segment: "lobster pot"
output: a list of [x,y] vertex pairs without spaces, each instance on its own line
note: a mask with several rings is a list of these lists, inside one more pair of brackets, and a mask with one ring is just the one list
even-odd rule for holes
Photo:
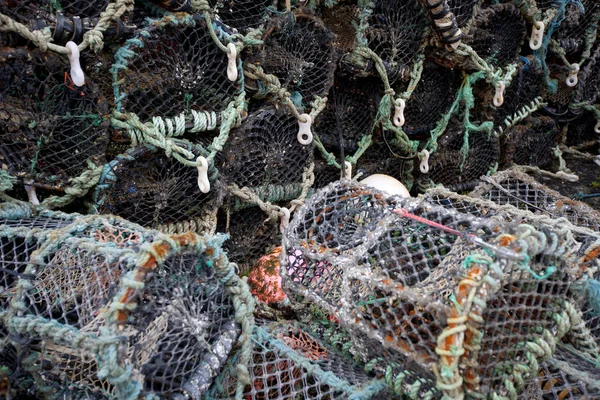
[[340,154],[341,150],[347,155],[355,153],[359,146],[358,142],[364,137],[371,134],[377,111],[374,95],[370,92],[375,82],[365,79],[351,79],[341,76],[336,76],[335,84],[329,91],[327,105],[317,118],[314,127],[314,132],[326,148],[335,154]]
[[531,116],[504,132],[502,149],[503,153],[501,163],[505,165],[511,165],[511,164],[536,166],[542,168],[549,167],[554,158],[554,151],[560,134],[560,130],[555,121],[549,117],[535,117]]
[[5,203],[0,206],[2,234],[4,316],[1,327],[9,333],[7,342],[2,344],[4,352],[11,344],[18,349],[19,368],[30,374],[31,379],[17,382],[34,384],[31,390],[46,398],[84,398],[92,392],[96,398],[133,398],[152,395],[162,397],[176,393],[198,399],[208,388],[237,342],[240,331],[236,318],[237,307],[252,307],[252,300],[221,250],[223,236],[201,237],[191,233],[167,236],[115,217],[70,215],[36,210],[24,203]]
[[107,104],[94,83],[88,80],[83,87],[70,86],[65,77],[70,68],[68,63],[62,56],[24,48],[4,48],[0,52],[0,57],[5,61],[0,66],[0,147],[0,155],[2,163],[10,174],[21,179],[31,185],[62,191],[71,179],[79,176],[91,166],[101,165],[104,161],[109,132],[109,124],[105,117],[108,110]]
[[209,3],[216,9],[216,13],[222,22],[230,27],[236,29],[241,32],[245,33],[252,29],[256,29],[265,23],[271,17],[270,10],[276,9],[276,2],[273,0],[234,0],[226,1],[210,0]]
[[499,140],[495,133],[477,132],[469,132],[467,136],[461,118],[453,117],[444,133],[438,140],[438,148],[429,159],[429,173],[421,174],[418,179],[421,186],[425,186],[429,183],[441,184],[447,187],[462,190],[469,187],[496,165],[499,160],[500,152]]
[[555,83],[555,87],[546,86],[542,94],[543,100],[549,104],[544,109],[549,115],[561,122],[565,116],[569,111],[569,107],[573,101],[575,96],[575,88],[567,86],[567,79],[569,76],[569,68],[563,65],[553,64],[548,64],[550,79]]
[[[187,118],[188,125],[180,129],[174,121],[175,133],[182,136],[184,129],[205,130],[220,124],[220,114],[242,91],[240,83],[243,76],[242,71],[238,71],[238,80],[234,82],[227,78],[228,55],[212,41],[204,18],[198,15],[191,17],[184,14],[176,14],[151,23],[150,27],[140,31],[117,52],[112,70],[114,77],[116,111],[133,113],[143,122],[149,122],[153,117],[170,118],[183,116]],[[190,125],[198,115],[204,115],[204,127],[196,129]],[[220,29],[221,40],[226,42],[228,37],[224,31]]]
[[[352,359],[332,349],[315,337],[302,324],[283,322],[256,326],[253,336],[253,344],[250,366],[250,384],[245,387],[244,398],[253,400],[311,398],[317,399],[378,398],[390,398],[382,379],[377,379],[366,374],[361,367],[355,364]],[[227,399],[234,395],[237,382],[235,368],[237,354],[228,361],[227,367],[220,376],[210,397],[217,399]]]
[[259,188],[266,188],[270,185],[279,187],[282,192],[275,198],[266,198],[265,201],[273,201],[292,200],[295,193],[300,193],[296,190],[287,190],[296,187],[300,187],[303,181],[303,173],[312,161],[312,145],[303,145],[298,140],[298,122],[295,117],[284,108],[267,107],[250,114],[240,128],[234,131],[223,151],[223,164],[220,168],[224,181],[228,184],[234,184],[240,187]]
[[[149,145],[139,145],[118,156],[105,166],[99,182],[94,191],[92,211],[102,214],[114,214],[146,227],[156,229],[168,233],[201,232],[214,230],[216,212],[222,201],[221,196],[222,189],[216,177],[216,170],[209,166],[208,176],[212,191],[202,194],[198,184],[199,176],[198,167],[186,165],[166,155],[164,151]],[[207,155],[200,147],[185,143],[179,143],[196,156]]]
[[[382,60],[390,81],[395,81],[399,79],[407,80],[412,66],[421,52],[427,36],[428,20],[423,8],[416,0],[405,1],[395,0],[376,0],[369,13],[362,11],[368,25],[363,35],[368,47],[378,55]],[[377,73],[373,65],[371,65],[372,73]]]
[[33,0],[24,2],[16,0],[2,0],[0,3],[0,12],[8,16],[25,25],[38,19],[61,18],[65,16],[75,16],[81,18],[97,18],[106,8],[110,1],[106,0],[93,1],[93,2],[82,0],[62,0],[58,2],[50,0]]
[[539,371],[537,375],[526,383],[526,389],[517,399],[522,400],[540,398],[554,400],[558,400],[567,398],[592,399],[600,396],[600,390],[597,383],[600,378],[597,368],[586,355],[577,352],[568,346],[559,346],[552,358],[540,365]]
[[447,0],[447,2],[449,9],[455,17],[458,27],[465,30],[469,26],[472,21],[477,9],[481,4],[483,0]]
[[356,166],[356,172],[353,172],[353,177],[359,173],[364,173],[359,179],[360,181],[370,175],[377,174],[382,174],[391,176],[403,183],[409,190],[412,183],[410,179],[413,166],[413,161],[403,156],[403,151],[391,141],[389,132],[384,132],[381,137],[377,137],[374,141],[359,159]]
[[[423,65],[423,70],[419,81],[415,89],[406,103],[404,114],[406,120],[402,128],[405,133],[412,137],[421,138],[428,137],[430,131],[435,128],[437,122],[442,116],[448,112],[455,99],[462,80],[458,69],[451,69],[445,68],[430,60],[426,60]],[[402,90],[395,89],[397,93],[401,93]]]
[[481,121],[492,120],[496,130],[503,130],[507,126],[509,122],[518,117],[519,112],[527,112],[527,108],[531,108],[541,99],[540,95],[544,88],[544,74],[542,68],[536,68],[533,56],[519,60],[517,66],[517,70],[512,79],[511,84],[505,89],[503,104],[499,107],[494,106],[493,99],[496,90],[483,80],[477,81],[473,86],[473,93],[476,99],[477,99],[474,106],[473,113]]
[[598,312],[597,293],[594,289],[597,280],[600,276],[597,272],[600,262],[598,258],[599,252],[600,234],[588,228],[573,225],[566,221],[549,218],[542,218],[530,211],[519,209],[507,204],[501,205],[485,199],[460,195],[441,188],[432,188],[425,193],[424,198],[430,203],[442,206],[448,209],[470,214],[476,217],[514,223],[523,223],[533,226],[537,229],[558,232],[567,230],[573,233],[576,242],[574,258],[578,268],[574,276],[576,280],[569,289],[569,302],[568,307],[575,313],[580,315],[581,321],[576,316],[571,329],[562,340],[589,357],[597,357],[600,340],[600,316]]
[[[598,135],[594,130],[597,123],[596,115],[592,112],[583,112],[580,117],[569,123],[566,135],[566,145],[570,147],[574,147],[586,149],[595,146],[598,142]],[[593,151],[589,152],[593,154]]]
[[590,104],[594,104],[600,101],[599,84],[600,86],[600,45],[599,43],[586,63],[578,77],[579,82],[575,90],[574,103],[579,103],[586,102]]
[[595,231],[600,231],[600,220],[593,209],[581,202],[572,200],[538,182],[530,176],[515,169],[510,169],[496,174],[480,182],[470,195],[492,201],[500,205],[509,204],[519,209],[527,210],[537,214],[541,214],[556,218],[564,217],[575,225],[589,228]]
[[[456,395],[456,391],[484,394],[506,390],[507,380],[518,389],[523,388],[519,376],[510,375],[508,362],[539,357],[521,346],[524,342],[543,340],[545,335],[563,336],[555,333],[556,323],[552,316],[560,313],[571,281],[569,256],[539,247],[526,257],[513,252],[518,249],[525,228],[457,213],[416,199],[394,198],[352,182],[340,180],[317,192],[296,214],[285,235],[281,270],[285,290],[320,306],[333,315],[354,334],[354,342],[366,361],[391,353],[392,357],[383,357],[432,379],[445,395]],[[455,319],[468,312],[465,323],[474,336],[456,336]],[[546,235],[557,243],[572,244],[571,239],[561,234],[535,230],[537,235]],[[454,375],[435,376],[435,368],[455,365]],[[488,281],[490,286],[472,287],[471,279]],[[522,301],[534,302],[540,309],[523,309]],[[458,356],[447,347],[464,346],[465,352]],[[464,369],[470,380],[461,380],[458,368]],[[502,380],[495,374],[498,366],[503,369]],[[474,302],[467,292],[476,293],[478,300]],[[522,364],[521,368],[532,370],[532,366]],[[495,255],[486,259],[488,251]]]
[[[265,73],[274,75],[279,81],[282,87],[290,93],[291,99],[295,106],[301,110],[310,110],[310,106],[317,96],[325,97],[333,84],[336,56],[333,45],[334,36],[318,17],[310,16],[297,13],[292,18],[288,15],[273,18],[269,21],[268,28],[263,36],[264,45],[258,48],[250,49],[246,61],[255,66],[259,65]],[[250,82],[249,86],[260,90],[262,82]],[[258,97],[264,97],[259,90]]]
[[358,5],[342,3],[322,9],[322,18],[325,25],[335,36],[333,42],[333,46],[338,54],[347,54],[352,52],[356,46],[356,36],[357,34],[356,23],[359,19],[360,9]]
[[592,0],[582,0],[578,3],[570,3],[565,5],[564,17],[559,24],[551,38],[563,49],[567,58],[571,62],[579,62],[584,51],[589,49],[593,46],[595,39],[595,34],[600,16],[600,8],[596,2]]
[[229,259],[237,264],[241,275],[246,275],[256,264],[263,255],[267,254],[280,245],[281,239],[279,232],[278,220],[269,220],[269,216],[257,206],[252,206],[244,203],[244,208],[235,211],[225,206],[218,215],[217,231],[229,234],[229,238],[224,244],[224,248],[227,252]]

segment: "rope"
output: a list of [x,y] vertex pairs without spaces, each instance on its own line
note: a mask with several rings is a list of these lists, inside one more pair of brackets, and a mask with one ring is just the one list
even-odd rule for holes
[[[109,3],[106,8],[100,15],[98,21],[93,29],[84,34],[82,42],[77,46],[80,52],[89,47],[95,52],[101,51],[104,45],[103,38],[103,32],[107,30],[113,22],[117,20],[125,13],[133,11],[134,5],[134,0],[117,0],[113,3]],[[0,31],[10,32],[14,32],[30,41],[43,52],[49,50],[61,54],[71,54],[70,50],[65,47],[51,43],[52,35],[49,28],[41,30],[31,31],[24,25],[12,19],[4,14],[0,14]]]

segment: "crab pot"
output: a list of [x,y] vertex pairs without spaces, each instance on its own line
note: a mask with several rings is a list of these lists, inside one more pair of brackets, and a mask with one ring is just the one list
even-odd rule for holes
[[[173,158],[166,155],[164,151],[148,145],[139,145],[118,156],[105,166],[100,180],[93,194],[93,210],[101,214],[111,214],[118,215],[140,225],[170,233],[181,233],[189,231],[199,232],[210,231],[216,211],[221,203],[221,187],[214,167],[210,163],[208,174],[211,190],[207,193],[201,193],[198,184],[199,175],[197,167],[185,165]],[[186,143],[182,143],[196,156],[207,155],[200,147]]]
[[125,398],[152,394],[164,397],[176,392],[198,399],[219,372],[240,333],[240,327],[236,321],[236,304],[245,304],[238,298],[240,281],[220,248],[224,238],[220,236],[200,237],[192,233],[168,236],[112,216],[85,216],[36,210],[25,203],[5,203],[0,206],[3,255],[13,253],[11,257],[3,257],[2,281],[6,315],[1,327],[9,332],[8,340],[2,347],[15,345],[22,368],[30,374],[40,393],[46,396],[82,395],[93,392],[96,396]]

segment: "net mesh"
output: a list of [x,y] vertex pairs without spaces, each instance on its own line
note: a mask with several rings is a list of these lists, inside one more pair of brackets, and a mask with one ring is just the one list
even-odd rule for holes
[[[206,390],[238,340],[241,330],[236,314],[241,300],[237,286],[241,284],[224,255],[219,253],[220,237],[200,237],[193,234],[166,236],[120,219],[46,213],[39,215],[23,203],[5,203],[0,206],[2,229],[3,288],[2,297],[11,318],[1,321],[8,333],[9,344],[18,345],[19,366],[33,378],[33,391],[61,396],[73,393],[77,399],[90,392],[106,398],[127,398],[145,393],[165,395],[175,392],[196,396]],[[18,340],[21,334],[30,338],[24,342]]]
[[528,165],[540,167],[549,167],[554,158],[554,149],[557,145],[557,140],[560,133],[560,130],[555,121],[549,117],[528,117],[519,124],[505,131],[502,162],[507,165],[513,164],[522,165]]

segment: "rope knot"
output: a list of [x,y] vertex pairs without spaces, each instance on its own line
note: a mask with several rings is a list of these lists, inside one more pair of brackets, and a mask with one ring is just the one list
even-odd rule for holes
[[103,37],[103,33],[99,30],[91,30],[86,32],[83,37],[83,41],[89,45],[90,49],[96,53],[102,50],[104,46]]
[[39,48],[42,52],[46,52],[48,49],[48,44],[51,38],[50,31],[46,29],[42,30],[44,31],[38,30],[32,32],[35,38],[35,43]]

